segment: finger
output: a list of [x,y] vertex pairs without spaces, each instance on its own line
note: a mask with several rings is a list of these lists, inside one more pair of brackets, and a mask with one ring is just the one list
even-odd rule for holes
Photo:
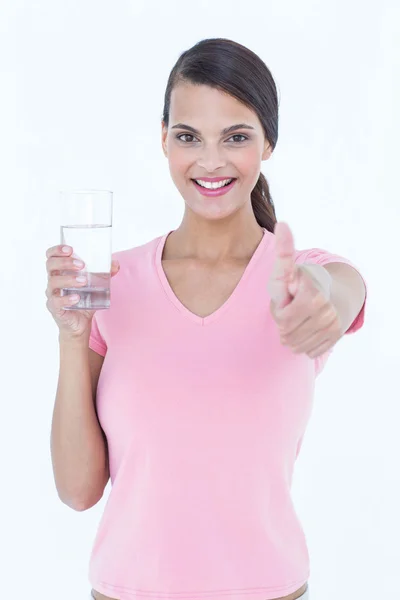
[[[72,253],[72,247],[65,245],[60,245],[54,246],[49,248],[46,252],[46,257],[49,258],[53,256],[59,256],[63,257],[68,256]],[[64,252],[62,249],[64,248],[68,248],[68,252]]]
[[290,283],[295,281],[296,270],[294,241],[289,226],[283,222],[278,222],[275,227],[275,259],[271,275],[268,286],[270,296],[277,309],[287,306],[292,300],[296,292],[289,288]]
[[85,265],[84,261],[78,261],[70,257],[60,257],[54,256],[47,259],[46,264],[46,268],[49,276],[60,275],[62,271],[78,271],[84,269]]
[[46,305],[48,310],[53,314],[57,316],[62,316],[64,312],[66,307],[72,306],[78,303],[80,299],[79,293],[77,298],[75,298],[71,295],[61,296],[58,294],[52,296],[47,299]]
[[310,319],[289,335],[282,336],[281,341],[285,344],[289,345],[293,350],[301,353],[310,351],[318,345],[333,337],[336,333],[332,321],[327,326],[322,322],[318,322],[318,319]]
[[289,343],[296,344],[317,329],[325,328],[328,332],[336,320],[336,315],[331,306],[321,294],[310,293],[306,290],[302,290],[295,298],[290,305],[277,312],[276,320],[283,335]]
[[46,293],[49,296],[53,295],[57,290],[67,288],[80,288],[87,285],[87,277],[85,281],[77,281],[76,277],[81,277],[78,272],[76,276],[70,275],[60,275],[62,276],[55,275],[50,277]]
[[274,318],[280,330],[284,335],[288,335],[295,331],[301,325],[310,319],[316,311],[317,307],[311,307],[312,298],[310,296],[309,292],[300,286],[299,287],[299,292],[292,298],[291,302],[286,304],[285,306],[277,307],[274,312]]
[[287,223],[283,222],[277,222],[275,229],[275,248],[276,258],[274,266],[274,278],[280,281],[287,283],[291,282],[294,278],[295,272],[295,252],[294,239],[291,231]]

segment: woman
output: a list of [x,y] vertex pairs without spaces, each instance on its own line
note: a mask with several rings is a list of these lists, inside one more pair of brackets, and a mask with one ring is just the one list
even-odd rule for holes
[[[180,226],[143,245],[114,253],[111,309],[104,311],[63,311],[69,297],[60,298],[57,289],[77,284],[59,276],[59,270],[72,267],[71,248],[64,259],[59,246],[48,250],[48,307],[60,328],[60,373],[52,427],[52,460],[59,497],[76,510],[85,510],[99,501],[110,476],[113,486],[95,539],[90,564],[91,597],[97,600],[151,598],[190,600],[291,600],[308,598],[309,560],[305,538],[290,497],[292,473],[310,415],[315,378],[331,351],[296,352],[281,340],[269,284],[276,254],[275,212],[267,181],[260,171],[261,163],[269,158],[276,145],[278,133],[278,101],[273,76],[260,58],[242,45],[226,39],[206,39],[181,55],[169,76],[162,120],[162,145],[175,184],[186,204]],[[315,277],[306,280],[316,294],[324,287],[321,264],[352,262],[324,250],[315,248],[292,253],[296,264],[316,266]],[[363,325],[365,305],[357,316],[344,333],[352,333]]]

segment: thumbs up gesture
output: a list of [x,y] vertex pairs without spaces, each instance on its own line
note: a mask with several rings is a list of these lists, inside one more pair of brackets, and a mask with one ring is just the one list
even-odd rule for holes
[[294,353],[305,353],[311,358],[316,358],[330,349],[343,334],[339,317],[335,307],[330,300],[330,289],[332,278],[326,269],[319,265],[295,265],[295,249],[293,236],[288,224],[279,221],[274,228],[275,239],[276,257],[271,276],[268,282],[268,291],[271,299],[270,304],[271,313],[280,331],[281,343],[290,347]]

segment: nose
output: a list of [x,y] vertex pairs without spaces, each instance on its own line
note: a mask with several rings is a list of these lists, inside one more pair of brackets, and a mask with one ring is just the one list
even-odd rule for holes
[[226,160],[223,155],[220,149],[209,146],[210,147],[201,149],[197,162],[198,166],[205,172],[212,173],[217,170],[226,166]]

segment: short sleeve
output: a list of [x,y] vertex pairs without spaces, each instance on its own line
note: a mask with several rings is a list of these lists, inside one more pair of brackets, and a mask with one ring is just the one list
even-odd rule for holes
[[357,266],[345,257],[335,254],[323,249],[316,248],[304,250],[296,253],[296,257],[295,262],[300,264],[305,263],[318,264],[323,266],[326,264],[333,262],[342,262],[349,265],[356,270],[361,277],[364,283],[366,295],[363,305],[353,322],[346,331],[344,335],[357,332],[363,326],[365,319],[366,299],[367,301],[368,290],[366,282],[362,274]]
[[93,350],[99,354],[104,357],[107,351],[107,346],[100,332],[99,327],[98,320],[95,313],[92,320],[91,327],[91,331],[89,341],[89,347]]

